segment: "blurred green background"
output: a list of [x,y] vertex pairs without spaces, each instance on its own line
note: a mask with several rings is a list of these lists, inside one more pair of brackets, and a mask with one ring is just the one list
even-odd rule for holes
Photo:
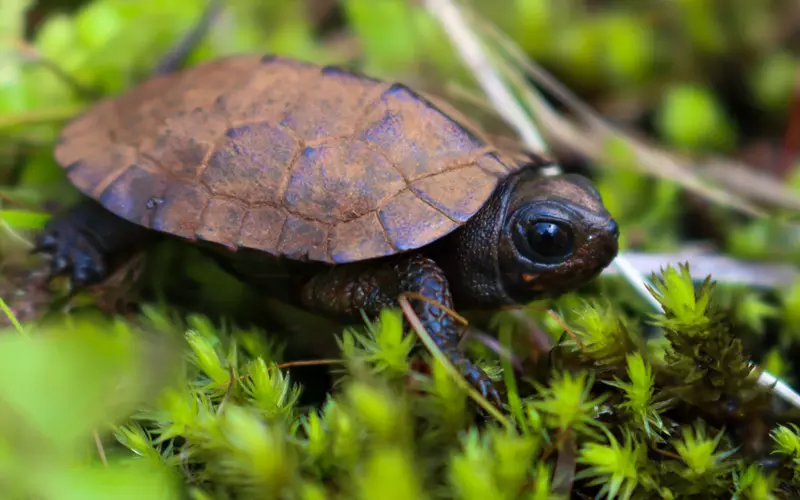
[[[121,92],[146,76],[159,58],[197,21],[206,5],[206,0],[130,0],[56,1],[0,0],[0,207],[3,284],[0,295],[22,323],[56,311],[60,327],[41,332],[42,344],[31,345],[13,332],[0,342],[0,399],[24,414],[7,414],[0,426],[0,488],[50,498],[111,498],[162,498],[178,498],[166,492],[181,481],[158,467],[147,473],[123,460],[118,469],[99,466],[92,445],[99,428],[126,415],[150,396],[142,388],[142,373],[125,367],[152,363],[152,348],[102,344],[110,330],[114,339],[128,339],[130,324],[80,316],[64,328],[62,312],[89,309],[95,304],[117,311],[115,300],[129,292],[123,285],[88,292],[67,303],[26,284],[44,269],[26,255],[31,237],[51,213],[72,204],[78,196],[52,158],[52,147],[62,125],[100,96]],[[800,198],[800,2],[789,0],[475,0],[469,3],[478,18],[488,20],[613,124],[689,159],[686,169],[712,155],[746,163],[751,177],[781,184]],[[192,63],[235,52],[280,53],[318,62],[351,66],[375,76],[398,80],[451,99],[496,134],[514,136],[487,107],[463,97],[482,93],[439,24],[419,0],[229,0],[221,17],[191,57]],[[643,174],[636,165],[588,158],[562,147],[557,152],[563,168],[592,175],[622,227],[624,250],[675,252],[691,244],[744,260],[800,265],[800,234],[795,210],[768,205],[765,217],[749,217],[679,188],[676,183]],[[145,274],[151,300],[166,306],[251,321],[260,302],[190,249],[165,248],[151,257]],[[800,351],[800,280],[793,286],[764,291],[722,286],[720,295],[732,308],[733,320],[749,333],[745,341],[756,359],[791,382],[798,374],[791,361]],[[390,465],[365,464],[363,495],[381,485],[382,470],[400,470],[410,490],[395,492],[394,498],[414,498],[414,483],[405,457],[385,455]],[[642,316],[647,309],[622,282],[610,279],[600,288]],[[282,478],[281,465],[265,459],[265,450],[245,450],[253,456],[239,456],[231,471],[245,462],[265,467],[265,477]],[[190,328],[175,319],[150,320],[145,331],[175,331],[180,337]],[[98,407],[93,396],[111,391],[97,380],[113,380],[131,387]],[[296,490],[299,498],[321,498],[324,478]],[[237,432],[266,433],[244,415],[233,415]],[[130,428],[123,441],[143,454],[148,439]],[[83,332],[67,352],[59,339],[66,332]],[[273,435],[228,437],[270,444]],[[218,349],[215,333],[206,333],[207,349]],[[531,315],[554,331],[559,328],[542,315]],[[252,347],[257,336],[248,334],[239,339]],[[169,458],[170,471],[180,468],[180,459]],[[47,453],[25,455],[36,446]],[[280,389],[282,381],[261,381]],[[462,499],[481,496],[461,491]],[[54,392],[70,396],[52,400]],[[98,373],[80,370],[95,365]]]
[[[789,0],[736,1],[680,0],[665,2],[505,0],[471,2],[479,15],[491,22],[613,123],[687,153],[721,153],[745,161],[760,172],[797,186],[796,155],[783,149],[797,141],[790,120],[797,70],[797,4]],[[143,77],[169,46],[197,20],[206,2],[198,0],[163,3],[153,1],[39,2],[3,0],[3,53],[0,92],[2,182],[8,194],[35,205],[53,193],[67,203],[62,173],[53,163],[48,148],[63,122],[92,100],[65,83],[48,65],[35,63],[44,57],[83,86],[104,93],[116,93]],[[403,0],[289,1],[252,2],[237,0],[229,2],[224,15],[191,58],[196,61],[239,51],[277,52],[320,62],[351,65],[380,77],[397,79],[445,96],[473,111],[452,89],[479,91],[438,23],[419,2]],[[796,259],[797,234],[774,229],[767,220],[752,224],[728,216],[672,188],[672,183],[655,183],[616,164],[602,171],[601,188],[608,195],[610,207],[626,226],[625,242],[644,249],[673,249],[687,238],[708,239],[737,257]]]

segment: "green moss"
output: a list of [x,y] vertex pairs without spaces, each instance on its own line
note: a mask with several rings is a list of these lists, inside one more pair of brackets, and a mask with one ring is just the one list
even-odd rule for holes
[[[9,326],[0,341],[0,476],[5,498],[105,498],[204,499],[261,498],[565,499],[578,495],[590,498],[792,498],[800,495],[800,440],[795,413],[784,411],[749,371],[768,330],[780,337],[762,361],[773,371],[793,375],[792,356],[800,338],[800,284],[777,291],[775,300],[752,292],[736,294],[709,281],[693,284],[685,267],[668,267],[653,277],[652,293],[664,307],[664,313],[644,316],[641,301],[611,278],[543,305],[557,309],[565,324],[542,312],[524,312],[525,324],[507,312],[495,314],[487,323],[520,364],[473,341],[467,346],[485,370],[509,389],[500,420],[480,410],[453,374],[403,329],[401,312],[387,309],[375,322],[337,332],[338,350],[326,361],[333,384],[307,376],[308,365],[290,367],[289,342],[303,326],[268,320],[251,329],[256,313],[234,322],[243,310],[262,309],[263,303],[201,256],[158,248],[146,280],[158,299],[181,294],[183,304],[145,302],[137,313],[111,319],[95,310],[97,300],[115,292],[112,286],[48,304],[50,315],[38,322],[39,309]],[[623,85],[631,94],[602,94],[613,104],[643,98],[641,113],[657,111],[660,135],[689,150],[729,148],[737,139],[733,120],[711,86],[697,86],[713,68],[705,62],[732,49],[761,53],[763,42],[743,33],[732,46],[714,4],[681,0],[666,12],[644,4],[617,5],[592,18],[581,1],[513,2],[498,17],[540,61],[549,61],[571,87],[596,91]],[[358,50],[328,42],[299,1],[237,2],[190,58],[194,62],[237,51],[279,52],[327,63],[342,63],[436,87],[457,81],[471,82],[435,20],[408,2],[345,2],[339,36],[354,34]],[[97,97],[77,90],[44,66],[8,57],[1,63],[0,100],[2,207],[4,265],[21,261],[27,237],[46,220],[44,200],[70,204],[76,194],[52,158],[53,141],[62,124]],[[39,55],[54,61],[84,88],[106,94],[122,90],[147,73],[157,59],[196,19],[206,2],[186,0],[171,3],[94,0],[74,12],[50,12],[29,42]],[[687,210],[675,185],[641,176],[625,143],[609,141],[598,187],[623,226],[623,247],[664,251],[684,243],[679,229]],[[725,217],[724,249],[738,256],[798,262],[796,238],[779,218],[733,221]],[[776,112],[785,104],[790,61],[778,51],[749,72],[759,102]],[[17,0],[5,9],[0,44],[22,38],[21,12],[31,3]],[[34,292],[14,286],[3,288],[3,311],[20,310],[20,297]],[[538,327],[555,348],[534,355],[528,332]],[[675,34],[675,43],[658,43]]]
[[[252,343],[265,332],[216,325],[203,316],[189,315],[184,322],[160,309],[148,308],[130,323],[57,321],[30,330],[30,340],[13,334],[4,338],[6,380],[55,381],[66,387],[81,387],[83,398],[69,391],[54,399],[56,386],[0,385],[5,408],[6,450],[13,456],[30,446],[17,417],[39,430],[36,456],[44,473],[53,475],[72,450],[79,450],[87,467],[97,467],[100,458],[90,450],[92,428],[100,434],[109,463],[108,475],[143,474],[165,492],[160,498],[179,498],[168,489],[177,487],[197,498],[231,498],[256,494],[264,498],[522,498],[557,498],[569,489],[609,498],[669,498],[779,495],[786,481],[800,479],[800,435],[792,422],[765,427],[763,438],[774,453],[787,459],[781,469],[771,472],[758,468],[753,454],[731,429],[743,423],[737,412],[726,412],[727,398],[736,397],[749,422],[779,418],[759,402],[766,394],[748,376],[745,354],[723,324],[711,282],[692,288],[686,268],[666,268],[655,280],[654,293],[666,310],[651,321],[663,327],[668,345],[663,362],[653,355],[661,344],[639,338],[627,346],[627,354],[573,342],[561,345],[552,355],[574,367],[516,380],[521,412],[505,411],[513,426],[504,428],[483,419],[466,394],[434,358],[423,355],[431,371],[416,371],[417,355],[408,350],[415,337],[401,334],[398,311],[386,310],[377,322],[342,332],[343,371],[336,370],[334,389],[318,407],[299,402],[305,387],[281,367],[282,350],[278,345]],[[144,356],[169,344],[169,377],[154,385],[145,378],[127,379],[125,391],[116,391],[127,403],[97,397],[138,365],[127,360],[135,351]],[[587,302],[577,312],[584,338],[617,342],[620,323],[612,309]],[[20,491],[35,492],[47,485],[31,485],[21,476],[14,481],[10,461],[0,474]],[[96,487],[92,474],[79,476],[72,492]],[[46,379],[9,371],[14,367],[48,373]],[[141,491],[120,478],[122,491]],[[131,346],[162,339],[143,350]],[[180,351],[170,339],[183,339]],[[92,332],[106,331],[104,342]],[[86,362],[97,370],[85,373]]]

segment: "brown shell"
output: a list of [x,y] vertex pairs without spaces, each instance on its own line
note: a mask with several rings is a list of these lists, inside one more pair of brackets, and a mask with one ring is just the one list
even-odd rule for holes
[[117,215],[143,226],[192,240],[200,239],[234,248],[244,247],[290,258],[339,263],[389,255],[427,245],[465,223],[484,203],[512,166],[488,146],[481,133],[431,101],[400,84],[386,83],[337,69],[279,57],[231,56],[200,64],[180,73],[149,79],[121,96],[104,100],[65,127],[54,155],[76,187]]

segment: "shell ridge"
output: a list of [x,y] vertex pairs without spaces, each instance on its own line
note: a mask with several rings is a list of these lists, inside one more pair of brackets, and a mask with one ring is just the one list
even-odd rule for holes
[[206,214],[209,209],[211,202],[213,198],[213,192],[212,196],[208,197],[205,202],[203,208],[200,212],[199,216],[196,220],[195,226],[192,232],[193,239],[204,239],[201,235],[201,228],[203,227]]
[[293,153],[292,158],[284,172],[281,180],[281,184],[278,190],[275,194],[275,202],[288,212],[293,213],[288,207],[285,199],[287,195],[288,189],[291,182],[292,173],[297,164],[300,157],[307,146],[301,141],[299,141],[297,149]]
[[[387,242],[390,247],[395,251],[399,252],[400,249],[390,236],[389,229],[386,225],[384,219],[380,215],[380,209],[376,209],[375,214],[381,227],[384,238]],[[389,203],[387,202],[403,192],[402,191],[396,195],[388,200],[384,205],[384,206]]]
[[351,139],[357,141],[365,145],[367,149],[374,153],[378,155],[382,158],[397,171],[401,178],[405,181],[408,187],[411,183],[404,173],[395,162],[391,160],[385,152],[377,148],[372,144],[368,141],[365,141],[359,138]]
[[451,216],[422,196],[417,191],[412,185],[407,188],[417,198],[421,201],[435,210],[456,224],[461,226],[462,222],[455,219]]

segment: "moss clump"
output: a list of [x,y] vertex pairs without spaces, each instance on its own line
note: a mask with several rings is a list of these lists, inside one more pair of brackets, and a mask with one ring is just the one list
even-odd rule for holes
[[[10,381],[0,386],[7,417],[0,428],[12,462],[29,453],[19,428],[56,426],[37,438],[41,474],[56,474],[76,456],[93,471],[107,461],[106,473],[120,479],[103,494],[140,494],[140,486],[124,483],[133,469],[161,488],[161,498],[380,498],[567,498],[576,493],[604,498],[789,498],[800,493],[800,434],[791,416],[776,413],[771,395],[752,380],[741,344],[734,338],[710,280],[695,288],[688,279],[688,269],[667,267],[654,281],[653,293],[666,309],[651,322],[664,328],[664,337],[648,340],[638,337],[615,308],[586,302],[574,313],[583,320],[575,341],[560,343],[551,353],[551,368],[518,377],[500,421],[487,416],[434,357],[414,353],[415,336],[404,334],[401,312],[387,309],[375,323],[345,330],[340,338],[341,364],[332,368],[336,382],[322,401],[303,401],[304,384],[293,380],[291,364],[282,364],[284,348],[261,331],[217,326],[202,315],[179,316],[148,306],[127,322],[93,319],[26,329],[28,337],[6,336],[1,351],[19,360],[1,380],[12,381],[11,369],[45,349],[51,358],[22,394]],[[144,339],[173,347],[161,359],[171,370],[132,379],[128,368],[154,354]],[[45,491],[9,467],[0,470],[2,482],[21,494]],[[74,495],[99,487],[92,476],[79,475],[67,489]],[[104,375],[72,373],[68,378],[62,364],[103,367]],[[92,419],[63,419],[65,407],[84,416],[92,408]],[[68,397],[53,398],[58,389],[45,381],[60,379]],[[32,400],[48,401],[48,412],[39,407],[25,414]],[[126,404],[109,404],[112,393],[125,396]],[[485,361],[490,372],[503,371],[496,361]],[[95,431],[102,453],[90,452]],[[180,339],[184,347],[179,351],[169,339]],[[66,353],[59,350],[66,342],[73,346]]]

